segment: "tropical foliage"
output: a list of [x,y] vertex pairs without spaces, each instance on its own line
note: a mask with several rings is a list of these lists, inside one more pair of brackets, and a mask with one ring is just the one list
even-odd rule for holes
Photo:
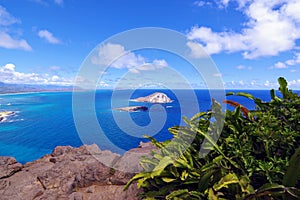
[[139,173],[130,180],[125,188],[134,182],[144,191],[139,196],[144,199],[208,199],[212,200],[225,199],[245,199],[249,200],[260,199],[300,199],[300,186],[299,182],[300,168],[300,97],[287,88],[287,81],[283,78],[278,78],[280,95],[277,96],[275,90],[270,91],[271,99],[268,103],[247,93],[228,93],[227,95],[243,96],[255,102],[257,109],[249,110],[239,103],[229,100],[223,102],[235,107],[232,111],[228,110],[224,114],[220,104],[214,102],[210,111],[197,114],[189,120],[185,118],[186,126],[178,126],[168,129],[175,136],[171,141],[159,142],[152,138],[148,137],[159,150],[152,152],[152,157],[143,157],[141,164],[146,172]]

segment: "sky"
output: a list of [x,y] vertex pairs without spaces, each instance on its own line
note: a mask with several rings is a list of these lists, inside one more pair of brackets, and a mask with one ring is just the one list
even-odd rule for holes
[[[146,50],[132,51],[118,43],[108,43],[97,48],[100,43],[115,35],[131,29],[147,27],[155,27],[164,28],[176,31],[184,35],[188,41],[187,46],[190,50],[190,56],[201,59],[203,49],[215,64],[219,72],[211,75],[220,78],[225,88],[231,89],[264,89],[277,88],[277,78],[281,76],[286,78],[291,89],[300,89],[300,0],[201,0],[197,1],[191,0],[130,0],[126,1],[108,0],[89,0],[85,1],[67,0],[0,0],[0,81],[7,83],[73,85],[81,67],[89,57],[94,65],[105,64],[110,65],[105,60],[119,54],[127,54],[111,64],[105,78],[97,83],[100,88],[113,88],[126,72],[131,78],[140,77],[146,73],[159,75],[164,78],[163,69],[172,68],[185,75],[194,88],[205,88],[205,82],[194,74],[192,67],[186,61],[166,52],[155,50]],[[101,60],[90,56],[92,51],[96,51]]]

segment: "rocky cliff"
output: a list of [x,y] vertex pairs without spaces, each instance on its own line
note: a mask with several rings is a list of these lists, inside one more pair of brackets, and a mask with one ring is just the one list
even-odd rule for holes
[[132,149],[126,153],[122,157],[109,151],[102,151],[95,145],[83,146],[78,148],[74,148],[69,146],[62,146],[56,147],[50,155],[46,155],[38,160],[22,165],[13,158],[9,157],[0,157],[0,200],[29,200],[34,199],[38,200],[45,199],[49,200],[53,199],[70,200],[121,200],[125,199],[132,200],[137,199],[136,195],[139,191],[135,185],[132,185],[127,191],[123,191],[123,187],[140,168],[138,164],[141,155],[149,152],[155,148],[148,143],[142,143],[139,148]]

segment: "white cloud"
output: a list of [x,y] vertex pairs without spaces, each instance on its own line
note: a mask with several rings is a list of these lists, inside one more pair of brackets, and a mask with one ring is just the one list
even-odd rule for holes
[[[194,46],[190,46],[190,47],[193,53],[193,55],[197,56],[199,54],[199,58],[203,53],[202,52],[203,50],[204,49],[208,54],[214,54],[219,53],[223,51],[230,52],[228,53],[237,51],[241,49],[247,49],[247,45],[242,42],[242,38],[243,36],[238,34],[229,32],[215,33],[210,29],[212,28],[202,27],[193,27],[191,31],[188,34],[188,39],[195,41],[195,42],[193,42]],[[196,49],[195,47],[195,43],[196,41],[203,49],[201,49],[200,48]],[[198,53],[199,49],[201,51],[200,53]]]
[[139,70],[135,68],[133,68],[129,69],[130,72],[136,74],[140,73],[140,71]]
[[63,0],[54,0],[54,3],[61,6],[65,3],[64,2]]
[[61,70],[61,67],[59,66],[53,66],[49,67],[49,70],[52,71],[56,71]]
[[295,21],[300,22],[300,11],[299,13],[300,7],[300,1],[296,0],[291,0],[293,1],[289,1],[289,3],[284,5],[284,11],[286,14],[288,16],[295,20]]
[[243,65],[240,65],[236,67],[236,69],[241,70],[252,70],[252,67],[248,67]]
[[16,71],[15,68],[16,68],[14,64],[9,63],[1,67],[0,68],[0,81],[3,82],[7,83],[26,84],[33,84],[62,85],[73,85],[73,80],[72,78],[68,79],[57,75],[49,76],[49,74],[26,73]]
[[266,80],[264,84],[267,88],[268,87],[270,86],[270,81],[268,80]]
[[3,71],[14,71],[15,69],[15,65],[13,64],[9,64],[11,63],[7,64],[4,66],[2,68]]
[[217,73],[212,75],[215,77],[222,77],[222,74],[221,73]]
[[10,26],[17,23],[21,23],[20,20],[17,19],[10,14],[5,8],[0,5],[0,47],[6,48],[9,49],[17,49],[28,50],[32,50],[31,46],[27,43],[27,41],[23,39],[19,39],[16,37],[11,36],[9,32],[9,26]]
[[288,65],[292,65],[291,66],[293,65],[300,64],[300,53],[295,53],[295,54],[294,58],[286,61],[284,62]]
[[212,2],[210,1],[198,0],[200,1],[195,1],[193,4],[198,7],[209,6],[213,5],[212,4]]
[[100,81],[100,83],[98,83],[98,87],[109,87],[109,83],[108,85],[105,81]]
[[20,23],[20,21],[14,17],[8,12],[7,11],[5,8],[0,5],[0,26],[8,26],[16,23]]
[[189,41],[185,44],[189,47],[190,51],[189,56],[193,58],[203,58],[208,57],[208,55],[205,51],[202,45],[198,43]]
[[3,47],[9,49],[17,49],[28,50],[28,51],[32,50],[31,46],[28,44],[26,40],[22,39],[16,39],[12,38],[9,34],[0,31],[0,47]]
[[[48,6],[51,2],[44,0],[30,0],[30,1],[40,4],[44,6]],[[64,2],[64,0],[53,0],[53,3],[59,5],[59,6],[63,6]]]
[[55,82],[59,80],[59,77],[57,75],[53,75],[55,76],[52,76],[51,81]]
[[164,60],[160,60],[156,59],[153,61],[153,65],[157,67],[155,68],[161,68],[169,66],[168,65],[168,63]]
[[29,0],[31,1],[45,6],[48,6],[48,3],[46,1],[42,0]]
[[249,3],[253,1],[254,0],[235,0],[238,2],[239,8],[243,8],[244,7]]
[[137,66],[135,68],[131,68],[129,71],[133,73],[139,73],[141,71],[154,71],[154,70],[163,68],[168,66],[167,62],[164,60],[155,60],[151,63],[147,63],[143,65]]
[[47,30],[41,30],[38,32],[38,36],[41,38],[47,39],[45,40],[52,44],[60,44],[61,42],[60,40],[53,36],[53,34]]
[[[226,81],[224,84],[225,88],[229,89],[277,89],[279,86],[276,80],[275,81],[263,80],[243,80],[235,81],[231,80],[233,81]],[[300,88],[300,79],[296,79],[294,80],[287,80],[288,83],[288,87],[292,89],[296,89],[299,90]]]
[[298,80],[294,80],[288,81],[288,86],[292,88],[298,88],[299,90],[300,86],[300,79],[296,79]]
[[[277,55],[281,52],[287,51],[295,48],[296,39],[300,39],[300,15],[298,11],[300,10],[300,1],[294,0],[230,0],[237,2],[239,6],[238,10],[244,14],[248,20],[244,24],[239,32],[230,31],[216,32],[212,31],[210,27],[193,27],[188,34],[188,38],[193,41],[195,41],[202,45],[209,54],[214,54],[224,52],[228,53],[241,52],[244,58],[251,59],[264,56],[273,56]],[[229,1],[222,0],[221,2],[224,6],[228,5]]]
[[[251,79],[253,80],[248,80],[230,81],[226,81],[224,84],[225,88],[230,89],[228,88],[235,89],[265,89],[278,88],[278,84],[276,81],[272,82],[268,80],[259,80]],[[293,88],[295,88],[294,85]]]
[[230,0],[219,0],[222,5],[226,7],[228,6]]
[[109,43],[100,47],[99,47],[97,56],[93,56],[90,61],[94,64],[109,66],[113,68],[120,69],[127,69],[131,72],[134,73],[138,73],[141,71],[150,71],[168,66],[168,63],[164,60],[160,60],[156,59],[151,62],[147,62],[146,58],[142,57],[141,55],[137,55],[134,53],[126,50],[122,45],[118,44],[115,44]]
[[109,65],[114,68],[120,69],[125,68],[133,68],[133,67],[145,64],[145,59],[139,55],[135,55],[134,53],[127,51],[125,49],[122,45],[109,43],[105,45],[104,45],[99,48],[98,55],[94,57],[92,57],[92,63],[96,64],[105,65]]
[[288,68],[286,64],[282,62],[278,62],[273,66],[269,68],[272,69],[283,69]]
[[207,3],[204,1],[195,1],[194,4],[195,5],[199,7],[201,7],[205,5]]
[[[274,64],[274,65],[269,68],[270,69],[285,69],[295,65],[300,64],[300,53],[298,52],[299,53],[295,53],[293,58],[285,61],[283,62],[278,62]],[[290,72],[296,72],[296,70],[295,69],[291,69]]]

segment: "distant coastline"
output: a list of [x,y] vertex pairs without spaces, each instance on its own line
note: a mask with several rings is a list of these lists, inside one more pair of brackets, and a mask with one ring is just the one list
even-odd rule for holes
[[52,90],[46,90],[44,91],[31,91],[25,92],[27,91],[21,92],[14,92],[4,93],[0,93],[0,96],[17,95],[20,95],[40,93],[49,93],[64,92],[73,92],[73,90],[56,90],[58,91]]
[[20,94],[27,93],[46,92],[62,92],[73,91],[74,87],[72,86],[68,86],[50,85],[43,85],[25,84],[13,84],[0,82],[0,95],[7,94]]

